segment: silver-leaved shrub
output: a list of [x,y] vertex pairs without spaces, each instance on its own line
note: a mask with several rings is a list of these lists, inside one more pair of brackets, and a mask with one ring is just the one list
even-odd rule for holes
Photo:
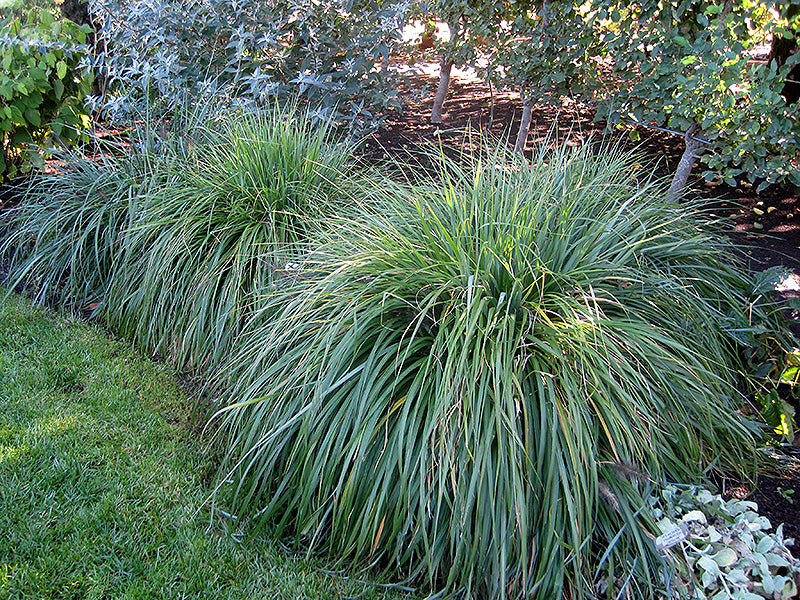
[[773,532],[770,520],[759,514],[757,504],[751,501],[732,499],[727,501],[703,488],[667,486],[659,496],[652,496],[653,512],[664,535],[656,541],[672,538],[674,545],[664,549],[666,568],[664,579],[673,597],[687,597],[700,600],[734,599],[739,600],[786,600],[797,597],[800,586],[800,560],[794,557],[788,548],[795,540],[783,537],[783,526],[779,525]]
[[284,98],[298,96],[311,105],[319,117],[347,123],[354,129],[375,124],[379,111],[397,104],[396,93],[397,65],[388,59],[399,42],[409,2],[313,0],[144,0],[136,3],[116,0],[89,0],[91,11],[99,27],[100,43],[94,66],[108,77],[104,96],[93,101],[111,117],[125,117],[143,106],[170,109],[177,104],[193,104],[212,94],[232,97],[235,107],[252,108]]

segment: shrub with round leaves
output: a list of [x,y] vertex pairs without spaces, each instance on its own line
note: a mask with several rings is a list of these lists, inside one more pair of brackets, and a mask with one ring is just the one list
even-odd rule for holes
[[326,550],[343,559],[381,565],[439,591],[471,597],[591,597],[603,579],[624,581],[642,598],[655,593],[660,563],[652,538],[658,530],[645,511],[648,481],[664,476],[694,480],[710,465],[746,470],[753,466],[755,426],[738,414],[735,348],[726,332],[731,314],[748,309],[747,278],[726,260],[730,247],[698,225],[694,207],[669,204],[659,183],[643,180],[634,160],[606,147],[596,154],[587,148],[541,153],[530,165],[501,151],[440,159],[436,181],[399,185],[377,181],[360,218],[333,220],[299,270],[293,285],[272,290],[243,333],[226,367],[216,374],[230,392],[230,403],[219,410],[229,452],[216,493],[235,513],[265,524],[278,534],[294,534],[301,545]]
[[33,10],[23,19],[0,20],[0,182],[26,172],[34,166],[41,166],[43,159],[36,147],[73,144],[84,139],[89,120],[84,105],[84,97],[90,92],[93,75],[79,64],[88,49],[85,45],[87,29],[71,22],[58,20],[47,10]]
[[796,598],[800,587],[800,561],[792,555],[789,549],[795,540],[784,538],[782,524],[773,531],[768,519],[758,513],[758,506],[753,502],[735,499],[726,500],[702,488],[669,485],[651,498],[653,514],[661,530],[666,533],[681,529],[683,541],[667,550],[667,567],[665,571],[677,585],[673,589],[676,597],[681,590],[692,599],[712,599],[759,600],[763,598],[782,600]]

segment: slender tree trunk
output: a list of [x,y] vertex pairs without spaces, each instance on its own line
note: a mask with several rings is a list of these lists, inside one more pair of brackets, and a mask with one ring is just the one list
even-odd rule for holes
[[[768,57],[768,62],[775,61],[778,67],[782,67],[792,55],[800,51],[800,31],[795,30],[794,37],[786,38],[779,36],[774,36],[772,42],[770,53]],[[780,93],[784,98],[787,104],[793,104],[800,100],[800,70],[800,64],[796,64],[789,73],[787,79]],[[794,4],[790,4],[782,10],[782,15],[791,20],[800,13],[800,5]]]
[[682,197],[691,172],[694,161],[702,152],[703,144],[698,138],[694,137],[695,133],[703,134],[695,123],[694,124],[690,126],[685,135],[685,150],[676,169],[671,185],[668,192],[668,199],[673,202],[679,201]]
[[439,83],[432,110],[430,121],[435,124],[440,124],[443,122],[442,113],[442,108],[447,96],[450,81],[451,71],[455,61],[451,58],[453,50],[450,46],[456,43],[460,34],[460,23],[458,20],[454,22],[447,21],[449,32],[449,46],[444,46],[440,55],[440,72]]
[[527,139],[531,120],[533,100],[531,96],[527,95],[526,96],[525,85],[523,84],[520,89],[520,94],[523,104],[523,110],[521,122],[519,128],[514,150],[516,152],[523,153]]
[[493,125],[495,101],[493,90],[493,85],[491,79],[488,82],[490,94],[490,101],[489,112],[488,123],[484,129],[486,131],[490,131]]
[[440,124],[443,122],[442,115],[442,108],[447,95],[450,79],[451,70],[453,66],[453,61],[442,55],[440,63],[440,70],[439,83],[433,105],[430,121],[435,124]]

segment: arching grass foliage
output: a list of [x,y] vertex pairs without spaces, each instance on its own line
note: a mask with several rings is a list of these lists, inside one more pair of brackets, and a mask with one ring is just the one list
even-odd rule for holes
[[501,150],[434,158],[439,171],[429,178],[411,177],[405,183],[353,172],[352,146],[338,143],[330,130],[290,108],[259,116],[200,111],[194,118],[174,122],[169,134],[150,128],[127,151],[98,163],[77,155],[63,173],[39,176],[22,204],[7,215],[0,254],[10,261],[12,283],[26,282],[44,299],[92,308],[97,316],[144,347],[208,376],[219,388],[220,441],[226,454],[214,500],[247,522],[266,524],[275,535],[294,535],[299,545],[360,564],[377,565],[445,596],[558,598],[616,594],[629,585],[635,597],[652,597],[662,585],[662,562],[651,539],[659,533],[646,506],[651,487],[664,481],[693,482],[710,469],[733,469],[745,474],[756,469],[756,426],[741,415],[739,344],[757,332],[762,313],[748,278],[730,259],[730,247],[700,222],[696,206],[668,203],[662,183],[649,180],[633,159],[610,148],[543,151],[530,162]]
[[254,292],[283,277],[287,261],[304,245],[309,229],[343,203],[348,171],[353,163],[353,143],[339,143],[329,125],[313,121],[297,108],[276,109],[260,114],[213,115],[213,106],[202,106],[189,115],[178,116],[168,133],[149,128],[126,149],[99,162],[81,155],[67,155],[68,167],[63,173],[41,175],[32,181],[25,202],[10,214],[10,234],[2,248],[11,255],[12,280],[32,283],[41,301],[56,294],[60,300],[82,307],[90,305],[115,329],[182,366],[195,368],[218,356],[224,356],[256,299]]
[[199,140],[177,181],[150,198],[146,214],[130,229],[117,273],[111,283],[105,312],[112,326],[185,365],[196,367],[217,356],[225,356],[244,319],[257,300],[256,292],[288,276],[285,267],[300,250],[318,221],[344,204],[347,173],[353,165],[353,144],[338,143],[330,126],[311,120],[295,109],[276,110],[258,115],[246,115],[207,125],[193,132]]
[[279,534],[293,533],[300,544],[348,559],[380,564],[441,591],[476,597],[592,597],[598,590],[634,586],[638,598],[660,586],[660,562],[651,538],[659,533],[642,509],[649,484],[665,479],[694,480],[711,465],[745,471],[754,466],[754,426],[741,416],[732,328],[745,322],[747,278],[726,260],[731,249],[699,225],[694,207],[666,203],[660,182],[636,181],[643,171],[628,157],[606,147],[596,154],[586,147],[540,154],[531,164],[500,151],[439,159],[438,179],[425,184],[376,183],[358,218],[334,218],[316,240],[293,285],[270,290],[218,377],[230,392],[230,403],[219,411],[229,452],[217,493],[237,515],[253,517]]

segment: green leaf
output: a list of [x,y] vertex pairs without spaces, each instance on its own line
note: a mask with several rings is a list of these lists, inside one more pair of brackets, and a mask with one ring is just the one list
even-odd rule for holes
[[780,382],[787,384],[797,384],[800,380],[800,367],[792,366],[794,367],[787,367],[783,372],[780,377]]
[[55,23],[55,19],[52,13],[46,10],[41,10],[38,14],[39,21],[41,26],[45,28],[50,28]]
[[25,117],[28,122],[35,127],[39,127],[42,125],[40,113],[34,109],[27,109],[25,112]]
[[714,562],[720,567],[728,567],[734,564],[738,560],[738,556],[735,551],[731,548],[723,548],[720,552],[713,556]]
[[59,61],[56,66],[56,70],[57,76],[59,80],[64,79],[67,73],[67,64],[63,61]]
[[703,570],[702,581],[705,588],[709,588],[713,582],[717,580],[720,575],[719,567],[717,563],[711,558],[709,556],[703,555],[698,560],[696,564]]
[[65,88],[63,82],[59,79],[53,81],[53,91],[57,100],[61,100],[64,93]]
[[25,124],[25,118],[23,112],[17,104],[16,102],[6,107],[10,110],[11,114],[10,119],[16,124]]
[[771,551],[775,545],[774,540],[769,536],[764,536],[758,543],[756,546],[756,552],[763,554],[765,554]]

